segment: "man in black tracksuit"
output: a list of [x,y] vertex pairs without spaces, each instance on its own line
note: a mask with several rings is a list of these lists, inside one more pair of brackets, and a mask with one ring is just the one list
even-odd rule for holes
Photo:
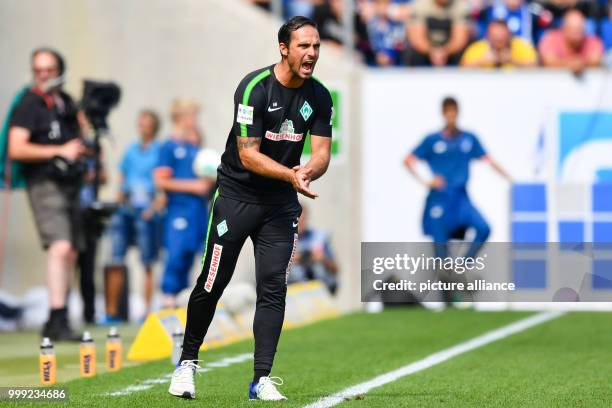
[[[305,17],[293,17],[279,29],[279,47],[282,58],[279,63],[250,73],[239,84],[234,97],[234,120],[218,172],[218,185],[212,205],[201,274],[189,300],[182,358],[173,376],[169,391],[173,395],[190,398],[196,396],[193,381],[199,349],[214,315],[217,302],[232,276],[239,253],[246,239],[250,237],[254,243],[257,292],[256,312],[253,326],[255,341],[254,376],[249,392],[251,399],[277,400],[286,399],[275,388],[275,382],[269,377],[284,318],[286,288],[297,241],[297,227],[301,209],[297,199],[297,192],[314,199],[317,195],[309,189],[309,183],[324,174],[329,164],[333,110],[331,96],[328,90],[311,76],[318,58],[320,41],[315,23]],[[304,167],[299,164],[305,140],[309,134],[312,150],[310,161]]]

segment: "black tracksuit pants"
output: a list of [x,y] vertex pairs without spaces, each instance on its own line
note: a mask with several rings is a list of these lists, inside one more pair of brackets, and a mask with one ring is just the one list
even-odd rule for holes
[[187,313],[187,320],[181,361],[198,359],[198,352],[214,315],[217,303],[232,276],[241,249],[248,236],[252,239],[254,246],[257,301],[253,327],[255,341],[254,370],[271,370],[284,318],[287,278],[297,243],[297,226],[301,208],[297,200],[284,204],[256,204],[244,202],[220,195],[218,189],[211,208],[206,245],[202,266],[202,271],[190,296]]

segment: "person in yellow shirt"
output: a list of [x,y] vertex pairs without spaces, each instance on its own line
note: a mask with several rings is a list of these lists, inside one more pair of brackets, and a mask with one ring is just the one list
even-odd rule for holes
[[534,67],[537,63],[537,55],[535,50],[530,43],[518,37],[512,37],[505,21],[501,20],[494,20],[488,26],[486,38],[476,42],[469,46],[464,53],[461,59],[461,67],[493,68]]

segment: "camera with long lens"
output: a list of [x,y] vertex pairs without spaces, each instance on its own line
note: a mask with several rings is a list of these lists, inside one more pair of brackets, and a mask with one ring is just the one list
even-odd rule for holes
[[[111,109],[116,106],[120,99],[121,92],[119,87],[115,84],[111,82],[105,82],[86,80],[84,82],[82,99],[80,105],[85,114],[95,131],[95,139],[88,147],[95,152],[96,167],[99,171],[99,137],[103,132],[108,130],[108,126],[106,121]],[[80,182],[83,178],[87,170],[87,166],[83,160],[72,161],[60,156],[55,156],[51,161],[49,169],[52,176],[61,183],[69,183]],[[98,183],[96,180],[96,194],[97,192]]]
[[120,99],[121,93],[120,88],[115,83],[86,80],[84,82],[83,94],[81,102],[81,106],[85,114],[92,125],[97,132],[101,130],[107,130],[108,128],[106,120],[111,109],[116,106]]
[[101,169],[100,160],[100,137],[108,131],[107,118],[112,108],[116,106],[120,100],[121,92],[119,86],[111,82],[104,82],[89,80],[84,80],[83,93],[80,105],[88,120],[95,132],[93,141],[88,143],[88,148],[94,152],[94,179],[93,183],[94,195],[94,202],[86,208],[86,212],[85,216],[90,220],[90,224],[93,229],[93,235],[99,237],[104,229],[105,222],[108,218],[117,208],[117,204],[104,202],[98,200],[98,192],[100,181],[100,173]]

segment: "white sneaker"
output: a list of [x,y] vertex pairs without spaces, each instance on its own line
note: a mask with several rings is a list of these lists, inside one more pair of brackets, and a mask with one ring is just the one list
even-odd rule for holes
[[199,360],[185,360],[181,362],[180,366],[176,368],[172,376],[170,386],[168,392],[173,395],[184,398],[191,399],[195,398],[195,390],[194,379],[196,371],[200,367],[195,363]]
[[283,385],[283,380],[278,377],[266,377],[268,376],[260,378],[257,384],[251,383],[249,393],[249,400],[258,400],[273,401],[286,400],[288,399],[284,396],[277,390],[276,385]]

